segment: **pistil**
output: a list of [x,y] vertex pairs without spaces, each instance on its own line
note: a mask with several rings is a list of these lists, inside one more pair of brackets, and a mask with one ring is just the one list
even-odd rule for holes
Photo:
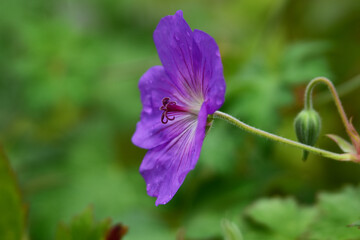
[[178,112],[186,112],[186,109],[180,106],[179,107],[175,101],[170,101],[170,97],[166,97],[162,99],[162,104],[163,104],[160,108],[163,112],[161,116],[161,122],[164,124],[168,123],[168,121],[172,121],[175,120],[175,114]]

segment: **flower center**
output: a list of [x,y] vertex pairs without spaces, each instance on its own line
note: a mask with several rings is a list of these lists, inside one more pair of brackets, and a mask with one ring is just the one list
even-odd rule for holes
[[186,112],[186,109],[182,107],[177,105],[175,101],[170,101],[170,97],[166,97],[162,99],[162,104],[163,104],[160,108],[163,112],[161,116],[161,122],[164,124],[168,123],[168,121],[172,121],[175,120],[175,115],[180,112]]

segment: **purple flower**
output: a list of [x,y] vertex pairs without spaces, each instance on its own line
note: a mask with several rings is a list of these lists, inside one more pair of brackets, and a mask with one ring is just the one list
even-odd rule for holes
[[182,16],[182,11],[177,11],[175,15],[164,17],[159,23],[153,35],[154,41],[163,66],[153,66],[140,78],[139,85],[143,107],[141,114],[141,119],[137,124],[136,131],[132,138],[132,142],[139,147],[149,150],[145,156],[140,167],[140,172],[147,184],[147,192],[150,196],[157,197],[156,205],[165,204],[171,200],[183,182],[188,172],[194,168],[199,157],[206,131],[208,115],[212,114],[221,107],[224,101],[225,87],[222,64],[218,47],[213,38],[204,32],[197,30],[192,31]]

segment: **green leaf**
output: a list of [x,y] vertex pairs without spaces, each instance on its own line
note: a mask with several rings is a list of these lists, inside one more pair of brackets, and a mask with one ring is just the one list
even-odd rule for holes
[[25,209],[21,199],[20,191],[14,174],[7,159],[3,150],[0,145],[0,239],[13,240],[17,240],[21,239],[24,234],[25,226]]
[[350,228],[348,225],[358,220],[360,216],[360,203],[359,199],[360,193],[360,187],[355,188],[347,187],[342,192],[336,193],[324,193],[319,196],[318,209],[319,207],[319,214],[318,218],[311,227],[309,239],[318,239],[337,240],[360,239],[360,231],[356,228]]
[[87,208],[84,212],[74,218],[69,225],[59,224],[56,236],[56,240],[114,240],[118,240],[122,239],[122,236],[126,234],[128,228],[118,224],[112,227],[111,226],[111,219],[106,219],[102,221],[98,222],[94,220],[92,208]]
[[352,153],[356,154],[356,150],[352,144],[340,137],[336,135],[332,134],[327,134],[326,136],[333,140],[340,148],[343,152],[348,153]]
[[320,194],[318,201],[313,207],[303,207],[298,205],[292,198],[282,199],[277,198],[271,199],[263,199],[258,201],[248,209],[245,220],[247,220],[241,226],[245,239],[280,240],[296,239],[309,240],[360,240],[360,230],[358,229],[360,225],[360,203],[359,199],[360,191],[360,186],[358,187],[346,187],[343,191],[336,193],[324,193]]
[[269,233],[275,233],[279,235],[278,239],[295,239],[302,235],[312,221],[316,213],[315,209],[310,207],[304,207],[300,206],[296,203],[294,199],[290,198],[283,199],[277,198],[271,199],[263,199],[258,201],[252,206],[248,209],[247,214],[252,220],[266,228],[271,231]]

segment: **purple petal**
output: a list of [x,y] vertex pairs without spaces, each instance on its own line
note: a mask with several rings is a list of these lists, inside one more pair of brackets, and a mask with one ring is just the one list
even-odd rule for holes
[[208,113],[211,114],[221,107],[224,101],[225,89],[226,88],[223,73],[223,69],[219,49],[213,38],[207,34],[199,30],[192,31],[184,19],[180,10],[174,15],[168,16],[162,19],[158,25],[154,33],[154,41],[161,61],[172,82],[176,86],[177,90],[184,100],[189,106],[200,99],[204,99],[207,103]]
[[140,171],[146,182],[148,194],[157,197],[156,205],[166,203],[171,200],[183,182],[188,172],[194,168],[199,157],[205,134],[205,128],[208,114],[214,113],[224,103],[225,85],[222,64],[218,47],[213,39],[205,33],[197,30],[193,32],[182,17],[182,12],[178,11],[175,15],[166,17],[161,20],[154,33],[154,40],[161,61],[164,67],[153,67],[141,77],[139,84],[143,106],[140,122],[137,124],[137,128],[132,140],[135,145],[149,150],[140,167]]
[[153,34],[155,44],[161,61],[166,71],[170,77],[173,83],[177,86],[179,93],[187,100],[190,105],[194,98],[199,98],[202,93],[200,83],[199,85],[195,75],[193,60],[193,51],[198,51],[197,46],[193,41],[193,32],[182,16],[182,11],[177,11],[175,15],[172,15],[162,18]]
[[156,205],[165,204],[171,200],[183,182],[188,172],[194,168],[199,157],[202,145],[205,135],[205,129],[207,117],[206,107],[204,103],[197,118],[193,115],[189,114],[183,118],[187,120],[183,122],[182,129],[182,133],[173,139],[148,151],[140,167],[140,172],[144,178],[147,184],[147,191],[150,196],[157,197]]
[[219,49],[215,41],[211,36],[206,33],[199,30],[194,30],[193,36],[194,40],[200,51],[193,51],[194,67],[196,70],[198,80],[201,79],[202,90],[204,91],[205,101],[207,105],[207,110],[209,114],[212,114],[221,107],[224,101],[225,91],[226,87],[223,72],[223,68],[220,55]]
[[156,66],[149,69],[141,78],[139,82],[139,87],[141,94],[141,100],[143,105],[143,109],[141,113],[140,121],[137,123],[136,130],[132,138],[132,142],[139,147],[147,149],[153,148],[167,142],[172,139],[183,131],[179,126],[181,123],[181,117],[176,117],[176,120],[165,124],[161,123],[161,119],[162,111],[159,109],[162,105],[162,99],[165,97],[169,97],[174,101],[181,103],[181,100],[177,98],[177,93],[171,83],[167,74],[162,66]]

